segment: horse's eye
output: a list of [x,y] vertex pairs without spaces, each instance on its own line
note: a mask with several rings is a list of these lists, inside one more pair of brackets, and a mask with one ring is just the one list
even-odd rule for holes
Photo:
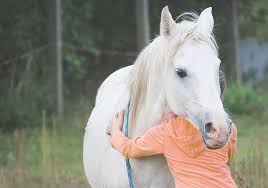
[[181,78],[185,78],[187,75],[186,71],[183,69],[176,69],[176,71],[177,75]]

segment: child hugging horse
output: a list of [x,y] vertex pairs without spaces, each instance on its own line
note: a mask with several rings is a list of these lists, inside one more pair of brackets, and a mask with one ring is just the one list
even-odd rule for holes
[[[217,46],[212,32],[214,23],[211,8],[207,8],[198,16],[191,13],[186,13],[179,17],[180,22],[175,23],[166,6],[161,12],[160,35],[151,42],[139,55],[134,65],[119,70],[109,76],[98,90],[95,106],[88,121],[84,141],[84,166],[88,181],[93,188],[106,187],[112,188],[129,187],[124,156],[130,158],[134,183],[135,187],[155,188],[174,187],[235,187],[235,183],[231,177],[228,165],[236,150],[236,129],[224,110],[221,99],[223,78],[219,76],[219,67],[221,62],[218,56]],[[117,112],[126,108],[130,100],[129,138],[125,137],[121,130],[123,125],[124,113],[120,112],[113,116]],[[105,134],[106,128],[111,137]],[[112,117],[108,129],[107,124]]]
[[[113,148],[120,152],[125,158],[144,157],[160,154],[164,155],[174,179],[175,187],[182,188],[198,187],[211,188],[219,187],[230,188],[236,187],[234,180],[232,179],[228,165],[231,159],[233,158],[236,151],[236,140],[237,134],[235,125],[233,125],[233,130],[229,141],[223,149],[213,150],[206,149],[202,142],[202,138],[197,129],[193,127],[189,121],[167,110],[164,114],[163,121],[150,129],[142,136],[138,136],[128,140],[121,131],[124,124],[124,110],[114,115],[107,128],[107,134],[111,136],[111,140]],[[224,73],[220,72],[220,80],[221,92],[223,92],[225,85]]]

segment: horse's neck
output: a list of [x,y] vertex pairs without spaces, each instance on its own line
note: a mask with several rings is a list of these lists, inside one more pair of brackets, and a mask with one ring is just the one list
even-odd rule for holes
[[152,127],[161,119],[164,108],[165,110],[166,104],[164,95],[160,92],[158,92],[151,90],[151,93],[149,93],[146,95],[145,102],[143,106],[138,114],[136,122],[135,131],[134,129],[133,135],[141,135],[145,133],[145,131]]

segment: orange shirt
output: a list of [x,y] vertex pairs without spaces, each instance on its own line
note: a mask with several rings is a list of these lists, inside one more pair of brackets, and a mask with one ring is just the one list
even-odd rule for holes
[[215,188],[219,187],[230,188],[236,187],[234,180],[232,179],[228,165],[230,159],[232,159],[236,151],[237,130],[234,124],[232,127],[232,133],[229,142],[223,148],[215,150],[207,149],[203,144],[201,135],[197,129],[192,126],[190,122],[180,117],[174,117],[151,128],[143,136],[130,139],[126,138],[122,132],[118,131],[113,134],[111,140],[113,148],[117,150],[125,156],[129,158],[136,157],[140,157],[160,154],[164,155],[175,182],[176,188],[181,187]]

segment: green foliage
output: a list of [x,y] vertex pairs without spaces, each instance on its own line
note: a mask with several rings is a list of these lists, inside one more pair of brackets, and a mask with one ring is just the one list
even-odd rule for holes
[[76,53],[74,52],[70,52],[65,55],[65,61],[64,61],[66,69],[65,68],[65,73],[67,76],[72,78],[78,80],[84,79],[87,73],[86,66],[87,63],[85,58],[84,56],[80,56]]
[[0,59],[3,60],[18,56],[25,52],[44,45],[47,44],[47,34],[42,31],[46,31],[46,20],[47,16],[46,7],[46,1],[37,1],[29,0],[21,1],[11,0],[2,4],[0,14],[0,37],[1,43],[0,48],[1,50]]
[[85,50],[89,51],[93,53],[98,53],[97,39],[101,36],[99,36],[100,32],[98,32],[93,22],[94,16],[95,1],[73,0],[67,0],[62,2],[63,4],[63,14],[62,18],[63,24],[63,33],[64,47],[68,49],[68,51],[73,50],[71,53],[81,50]]
[[224,94],[224,105],[227,110],[233,114],[242,114],[255,115],[259,114],[260,115],[267,112],[268,108],[268,93],[263,90],[259,88],[255,88],[251,86],[246,86],[248,85],[237,87],[239,86],[234,85],[228,88],[227,88],[225,93]]
[[[13,88],[2,90],[1,89],[0,107],[0,128],[3,130],[12,130],[15,128],[19,128],[35,126],[40,126],[41,122],[41,114],[42,110],[46,110],[50,114],[54,113],[55,105],[55,87],[54,80],[49,80],[49,72],[48,67],[42,67],[41,61],[37,61],[40,63],[32,63],[30,71],[25,71],[21,74],[20,72],[17,73],[18,81],[14,83]],[[4,79],[0,81],[0,85],[4,83],[7,81]]]
[[33,87],[28,90],[29,91],[38,89],[38,92],[35,91],[30,94],[32,95],[17,98],[13,96],[14,97],[5,97],[1,98],[0,103],[0,112],[1,110],[0,117],[1,121],[0,122],[0,126],[2,130],[12,130],[15,128],[32,127],[36,126],[40,126],[41,122],[41,111],[42,109],[46,109],[50,111],[50,113],[53,109],[54,103],[52,99],[48,93],[45,89],[36,87]]
[[65,77],[73,79],[73,81],[80,81],[86,78],[88,70],[87,71],[88,62],[85,56],[82,52],[89,54],[97,55],[100,51],[97,42],[101,36],[101,32],[99,32],[94,23],[93,20],[94,19],[95,1],[73,0],[67,0],[62,2],[62,7],[63,13],[62,20],[63,24],[64,58]]
[[239,7],[240,15],[239,13],[240,19],[240,26],[241,26],[240,30],[242,38],[252,38],[260,40],[268,40],[268,24],[267,26],[268,18],[268,10],[267,1],[265,0],[243,0],[245,1],[240,1],[240,9]]
[[1,121],[0,123],[1,129],[8,130],[13,129],[16,127],[23,127],[27,125],[28,123],[29,122],[36,123],[35,119],[30,109],[25,106],[26,104],[22,101],[24,100],[15,100],[11,98],[7,99],[8,98],[0,98],[2,99],[0,102],[0,111],[1,111],[0,115]]

